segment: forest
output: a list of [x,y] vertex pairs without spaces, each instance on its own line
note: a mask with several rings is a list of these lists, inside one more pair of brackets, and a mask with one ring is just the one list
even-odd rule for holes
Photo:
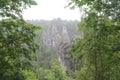
[[0,80],[119,80],[120,78],[120,21],[120,0],[68,0],[68,4],[66,7],[73,9],[78,8],[83,11],[83,15],[80,19],[80,21],[74,20],[63,20],[59,18],[51,20],[24,20],[23,15],[22,16],[23,11],[29,7],[36,6],[37,4],[35,0],[0,0]]

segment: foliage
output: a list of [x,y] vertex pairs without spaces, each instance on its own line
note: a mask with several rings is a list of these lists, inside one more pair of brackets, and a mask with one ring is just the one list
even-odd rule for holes
[[39,73],[39,80],[45,80],[43,79],[48,80],[71,80],[73,79],[68,76],[67,75],[65,72],[65,70],[63,70],[58,61],[54,60],[56,61],[52,61],[52,67],[50,69],[46,69],[41,67],[38,69]]
[[[22,16],[22,12],[25,7],[30,6],[36,4],[35,1],[31,0],[0,0],[0,15],[1,19],[0,24],[0,79],[3,80],[26,80],[23,73],[22,74],[22,70],[34,70],[34,69],[31,64],[31,60],[35,60],[36,58],[35,59],[36,48],[38,47],[35,42],[36,30],[41,29],[37,26],[35,26],[29,23],[27,23],[23,20]],[[32,73],[28,71],[29,75],[30,74]]]
[[[115,0],[71,0],[70,5],[73,5],[79,7],[83,7],[86,16],[83,17],[81,22],[79,26],[79,30],[84,31],[84,38],[80,40],[76,41],[76,42],[72,47],[70,50],[71,53],[70,56],[73,60],[73,64],[75,72],[74,76],[77,78],[75,79],[88,80],[118,80],[120,76],[119,74],[120,66],[120,61],[119,63],[120,56],[119,52],[120,50],[118,44],[119,46],[119,38],[120,40],[119,33],[119,23],[120,19],[118,14],[119,14],[120,10],[119,12],[118,6],[120,5],[120,1],[119,0],[113,1]],[[85,7],[83,6],[88,5]]]
[[25,80],[39,80],[35,77],[37,76],[34,74],[35,73],[29,70],[23,70],[22,73],[24,74]]
[[22,14],[23,10],[24,9],[28,7],[31,7],[31,5],[36,5],[36,2],[33,0],[0,0],[0,9],[1,13],[0,11],[0,17],[10,17],[14,19],[22,18]]

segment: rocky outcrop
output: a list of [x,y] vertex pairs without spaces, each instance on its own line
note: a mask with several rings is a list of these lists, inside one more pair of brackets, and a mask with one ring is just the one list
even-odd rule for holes
[[74,44],[75,40],[82,39],[83,37],[82,33],[81,35],[75,35],[71,41],[69,42],[65,42],[60,44],[58,50],[58,58],[61,65],[65,70],[69,73],[73,71],[72,64],[72,60],[69,56],[69,54],[68,49]]
[[[40,42],[45,45],[46,48],[52,48],[56,51],[58,59],[61,65],[65,70],[66,68],[66,71],[70,72],[72,71],[72,67],[71,62],[72,62],[70,58],[66,56],[70,53],[66,50],[70,47],[71,47],[72,44],[70,43],[74,42],[75,38],[74,34],[75,36],[78,32],[77,31],[77,27],[78,21],[69,21],[63,20],[65,21],[58,19],[55,20],[49,21],[33,21],[31,22],[39,25],[42,26],[42,30],[40,34],[39,35],[38,41],[42,41]],[[78,37],[77,35],[76,37]]]
[[62,25],[61,24],[61,28],[60,26],[61,30],[59,30],[57,25],[53,24],[55,25],[53,25],[49,28],[47,30],[43,31],[42,35],[43,41],[44,44],[49,47],[58,48],[58,47],[61,41],[62,42],[70,42],[69,36],[66,26]]
[[58,52],[58,58],[61,65],[66,71],[71,72],[72,70],[72,60],[68,57],[69,51],[68,53],[68,48],[72,47],[71,46],[71,44],[67,42],[66,43],[62,43],[59,47]]

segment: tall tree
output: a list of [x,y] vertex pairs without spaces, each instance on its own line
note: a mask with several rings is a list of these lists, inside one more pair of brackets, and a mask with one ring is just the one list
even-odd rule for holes
[[[86,15],[87,16],[84,16],[80,24],[80,29],[81,29],[86,32],[84,32],[84,39],[76,42],[78,44],[75,44],[71,50],[72,54],[73,60],[81,61],[82,61],[81,66],[82,64],[82,68],[80,67],[79,69],[79,65],[76,67],[80,70],[79,73],[80,74],[83,72],[84,77],[83,80],[118,80],[120,76],[119,73],[120,67],[119,69],[120,64],[119,60],[120,55],[119,50],[120,52],[119,43],[119,38],[120,40],[119,33],[119,24],[120,20],[119,16],[120,12],[119,5],[120,7],[120,2],[119,0],[113,1],[115,0],[71,0],[70,5],[72,4],[74,5],[73,7],[78,6],[76,7],[81,7],[83,8]],[[74,65],[78,64],[74,61]],[[76,54],[73,55],[73,52],[74,53]],[[78,55],[80,56],[77,56]]]
[[[0,0],[0,15],[1,19],[0,24],[0,79],[3,80],[26,80],[28,76],[26,74],[25,76],[25,71],[29,70],[34,71],[33,70],[31,67],[31,61],[29,60],[35,59],[35,54],[37,46],[34,39],[35,39],[36,33],[35,31],[40,28],[29,23],[26,23],[22,17],[22,13],[23,9],[24,9],[31,6],[36,4],[36,2],[32,0]],[[29,72],[31,71],[27,71]]]

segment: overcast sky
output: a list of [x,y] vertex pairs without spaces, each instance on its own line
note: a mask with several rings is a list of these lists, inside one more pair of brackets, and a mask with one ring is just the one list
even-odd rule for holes
[[24,11],[23,15],[25,19],[31,19],[29,20],[35,19],[39,19],[50,20],[56,18],[60,18],[66,20],[64,19],[69,20],[80,20],[80,13],[78,9],[74,10],[70,10],[69,8],[64,8],[67,4],[68,3],[67,0],[36,0],[38,4],[37,6],[33,6],[30,8]]

